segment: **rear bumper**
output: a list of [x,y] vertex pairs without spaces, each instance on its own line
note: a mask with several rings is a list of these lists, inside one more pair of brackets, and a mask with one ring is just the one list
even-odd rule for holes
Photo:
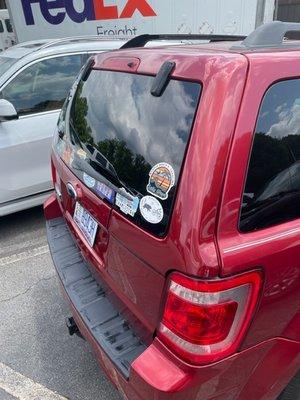
[[55,196],[53,194],[45,204],[45,212],[49,245],[52,256],[61,284],[63,293],[69,304],[74,318],[82,334],[92,346],[98,361],[108,376],[125,398],[132,400],[164,400],[168,399],[185,400],[261,400],[274,400],[298,369],[300,362],[300,344],[283,339],[273,339],[246,350],[218,363],[202,367],[196,367],[182,363],[156,339],[148,348],[138,339],[117,310],[106,297],[104,286],[94,279],[92,267],[87,265],[68,229]]
[[146,348],[131,329],[128,324],[109,300],[106,295],[104,285],[93,277],[91,269],[84,260],[68,229],[64,219],[62,217],[46,221],[48,241],[51,253],[56,269],[65,292],[73,306],[80,315],[81,320],[86,326],[100,348],[102,348],[112,361],[117,369],[128,379],[130,367],[133,361],[144,352]]

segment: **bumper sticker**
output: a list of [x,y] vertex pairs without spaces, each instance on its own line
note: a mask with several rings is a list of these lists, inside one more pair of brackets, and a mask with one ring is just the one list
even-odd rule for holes
[[[137,197],[133,197],[132,195],[132,199],[128,199],[128,198],[118,193],[116,193],[116,204],[120,209],[122,212],[133,217],[135,215],[139,205],[139,198]],[[126,192],[126,194],[130,196],[131,195]]]
[[141,199],[139,208],[142,215],[144,219],[148,222],[152,224],[157,224],[161,222],[164,214],[162,206],[158,200],[154,197],[150,196],[146,196]]
[[115,191],[109,187],[105,184],[101,182],[97,182],[95,189],[96,193],[102,198],[104,198],[108,200],[109,202],[113,204],[115,199]]
[[159,163],[154,166],[151,170],[149,174],[149,179],[147,187],[147,192],[161,199],[161,200],[165,200],[168,198],[168,194],[170,190],[175,184],[175,173],[173,168],[170,164],[166,163]]
[[85,173],[83,173],[83,180],[87,187],[92,188],[94,188],[95,184],[96,184],[96,180],[92,177]]

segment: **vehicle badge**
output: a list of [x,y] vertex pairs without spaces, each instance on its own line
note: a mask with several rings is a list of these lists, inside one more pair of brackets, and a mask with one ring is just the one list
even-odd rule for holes
[[69,182],[68,182],[66,186],[67,192],[70,197],[75,200],[77,199],[77,196],[78,198],[77,192],[73,185]]

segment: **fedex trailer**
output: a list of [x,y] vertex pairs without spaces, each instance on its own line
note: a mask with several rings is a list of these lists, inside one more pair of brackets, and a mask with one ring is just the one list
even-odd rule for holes
[[18,42],[48,38],[57,38],[71,36],[93,35],[106,36],[132,36],[147,33],[157,33],[242,34],[246,35],[255,29],[260,24],[273,20],[277,0],[143,0],[12,0],[6,0]]
[[8,11],[9,10],[3,9],[1,10],[0,11],[0,50],[4,50],[9,47],[15,44],[16,40],[15,34],[13,30]]

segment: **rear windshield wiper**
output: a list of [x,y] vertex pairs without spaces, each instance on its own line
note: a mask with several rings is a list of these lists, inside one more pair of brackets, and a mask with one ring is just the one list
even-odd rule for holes
[[105,172],[109,177],[118,183],[118,184],[123,185],[112,164],[103,156],[101,152],[100,152],[95,148],[93,148],[93,152],[92,152],[83,144],[82,144],[87,150],[90,155],[90,162],[91,162],[96,165],[96,167],[101,169],[101,171]]
[[[69,125],[71,129],[73,135],[75,135],[77,143],[89,154],[90,158],[90,163],[92,163],[98,170],[98,167],[101,171],[103,173],[115,182],[117,185],[124,186],[123,182],[120,180],[113,166],[95,147],[91,146],[93,150],[90,150],[89,146],[82,143],[79,136],[76,131],[72,122],[70,118],[69,123]],[[97,156],[100,156],[101,160],[100,162]],[[96,155],[93,154],[96,153]]]
[[117,193],[129,200],[133,200],[131,199],[134,197],[129,194],[128,194],[123,190],[115,185],[101,174],[96,171],[95,170],[86,160],[76,157],[74,160],[72,165],[73,169],[78,170],[82,172],[84,172],[91,176],[93,178],[101,183],[103,183],[111,189],[112,189]]

